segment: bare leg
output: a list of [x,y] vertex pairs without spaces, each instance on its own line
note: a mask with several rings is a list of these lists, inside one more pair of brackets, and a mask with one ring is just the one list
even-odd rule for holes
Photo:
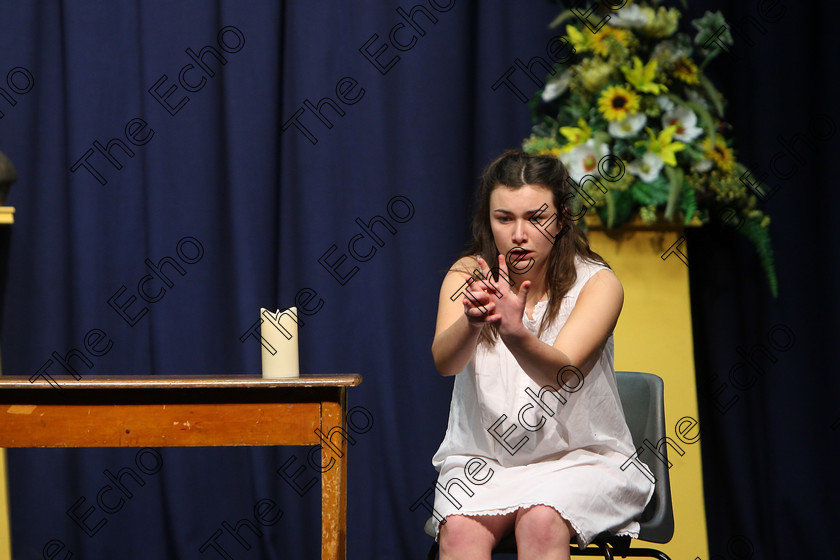
[[492,515],[474,516],[454,515],[448,516],[440,528],[439,538],[440,546],[440,560],[490,560],[493,547],[512,529],[517,512],[504,515]]
[[548,506],[538,505],[525,509],[518,509],[515,523],[515,532],[519,560],[570,560],[569,548],[572,537],[575,533],[567,521],[554,509]]

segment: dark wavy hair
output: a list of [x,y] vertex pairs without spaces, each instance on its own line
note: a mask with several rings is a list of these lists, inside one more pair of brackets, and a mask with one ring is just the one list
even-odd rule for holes
[[[570,188],[572,182],[564,165],[556,157],[548,155],[539,156],[511,150],[506,152],[487,166],[482,176],[478,194],[477,211],[472,224],[473,241],[469,249],[464,252],[461,257],[480,255],[492,268],[498,263],[498,251],[492,234],[490,215],[490,196],[494,189],[501,186],[516,189],[526,185],[541,186],[551,190],[553,203],[558,212],[557,216],[559,232],[555,238],[549,257],[546,273],[546,286],[549,294],[548,307],[539,328],[538,336],[550,325],[559,310],[563,299],[577,279],[575,264],[576,256],[608,266],[604,259],[591,249],[586,235],[576,224],[582,213],[573,214],[574,196]],[[479,337],[480,342],[494,343],[498,336],[498,329],[496,325],[487,324]],[[542,223],[551,218],[546,211],[536,218]],[[493,269],[494,280],[498,280],[498,270]],[[508,262],[509,272],[515,273]]]

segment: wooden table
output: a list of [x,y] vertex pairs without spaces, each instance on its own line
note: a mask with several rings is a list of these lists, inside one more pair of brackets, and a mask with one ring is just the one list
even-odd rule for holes
[[[303,375],[299,378],[273,379],[242,375],[181,377],[158,375],[134,376],[86,376],[77,381],[71,376],[53,376],[61,388],[56,388],[41,378],[31,384],[28,376],[0,375],[0,447],[163,447],[220,446],[318,445],[322,443],[315,429],[326,435],[337,426],[346,430],[346,389],[362,382],[359,374],[333,375]],[[321,450],[322,465],[335,461],[334,467],[322,474],[322,560],[344,560],[346,552],[347,441],[337,437],[340,457],[326,445]]]

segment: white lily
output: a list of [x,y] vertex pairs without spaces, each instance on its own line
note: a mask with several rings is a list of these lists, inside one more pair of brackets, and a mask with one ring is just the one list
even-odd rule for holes
[[686,143],[690,142],[703,133],[702,128],[697,127],[697,117],[695,113],[686,107],[676,107],[673,111],[665,113],[662,118],[662,125],[663,129],[673,125],[678,126],[674,135],[674,139]]
[[598,166],[598,162],[604,157],[609,154],[609,149],[606,144],[602,143],[596,144],[595,139],[589,139],[584,143],[577,146],[568,152],[561,154],[560,158],[568,170],[570,178],[578,184],[585,175],[599,175]]
[[704,173],[712,169],[714,163],[709,159],[704,158],[692,165],[692,169],[700,173]]
[[556,80],[549,82],[545,87],[542,94],[542,100],[545,102],[550,102],[563,94],[568,87],[571,80],[571,73],[568,69]]
[[708,110],[711,107],[704,97],[692,89],[688,89],[686,95],[688,100],[701,106]]
[[660,64],[670,64],[681,58],[690,56],[690,51],[677,45],[674,41],[666,40],[658,43],[654,48],[650,56],[650,59],[660,61]]
[[648,117],[643,113],[635,113],[629,115],[624,119],[620,121],[610,121],[608,125],[608,133],[615,138],[627,138],[636,135],[645,125]]
[[674,102],[670,100],[667,96],[663,95],[656,96],[656,101],[659,106],[661,110],[667,113],[673,111],[675,106]]
[[645,183],[651,183],[657,178],[664,165],[662,158],[657,154],[647,151],[642,158],[641,163],[637,160],[630,163],[627,167],[627,171],[638,177]]
[[611,15],[609,24],[617,27],[635,29],[643,27],[649,23],[650,19],[650,12],[644,11],[639,5],[634,4],[621,8]]

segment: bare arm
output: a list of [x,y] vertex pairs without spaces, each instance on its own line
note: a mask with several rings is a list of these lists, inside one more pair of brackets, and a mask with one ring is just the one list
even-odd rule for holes
[[[446,275],[441,287],[435,334],[431,349],[436,367],[441,375],[447,376],[456,374],[462,371],[473,357],[480,332],[486,321],[484,310],[489,314],[493,312],[495,304],[492,300],[497,298],[487,293],[476,284],[467,288],[463,287],[471,278],[470,271],[478,269],[477,262],[473,258],[466,257],[459,260]],[[458,293],[462,294],[453,300],[452,297]]]
[[[570,365],[580,369],[592,359],[614,328],[623,305],[623,289],[619,281],[611,270],[602,270],[595,274],[582,289],[572,312],[553,345],[546,344],[525,328],[521,318],[524,310],[525,296],[529,287],[528,282],[524,283],[518,297],[509,292],[503,282],[497,286],[503,296],[496,306],[497,312],[487,320],[498,323],[500,336],[526,374],[542,386],[549,385],[558,387],[558,372]],[[501,260],[500,268],[506,264]],[[566,381],[565,376],[559,383]]]

